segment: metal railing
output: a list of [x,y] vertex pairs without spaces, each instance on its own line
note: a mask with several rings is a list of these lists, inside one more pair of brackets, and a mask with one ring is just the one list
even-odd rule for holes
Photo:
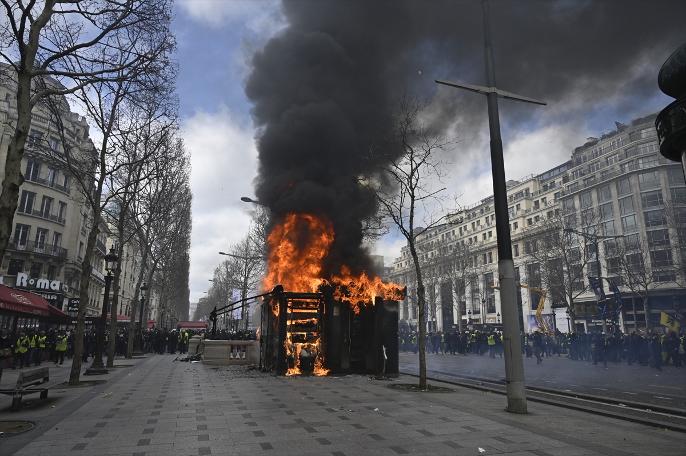
[[45,242],[41,243],[37,243],[34,241],[28,241],[22,242],[13,240],[9,242],[8,247],[11,250],[28,252],[51,256],[61,259],[66,258],[68,250],[58,246],[49,245]]

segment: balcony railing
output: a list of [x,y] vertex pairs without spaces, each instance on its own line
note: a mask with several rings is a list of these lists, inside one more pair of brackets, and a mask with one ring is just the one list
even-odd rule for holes
[[47,220],[52,221],[61,225],[65,225],[65,219],[53,214],[45,213],[39,210],[30,210],[19,208],[17,212],[22,214],[29,215]]
[[96,248],[99,252],[103,254],[103,255],[107,253],[106,250],[106,246],[104,242],[100,240],[97,240],[96,243]]
[[50,256],[61,259],[67,258],[67,250],[61,247],[49,245],[45,242],[41,243],[37,243],[33,241],[27,241],[23,242],[14,240],[9,242],[8,248],[11,250],[28,252]]
[[70,194],[70,190],[68,186],[57,183],[57,181],[52,181],[52,182],[47,179],[36,176],[27,175],[25,177],[26,181],[39,184],[48,187],[53,188],[61,192],[66,194]]

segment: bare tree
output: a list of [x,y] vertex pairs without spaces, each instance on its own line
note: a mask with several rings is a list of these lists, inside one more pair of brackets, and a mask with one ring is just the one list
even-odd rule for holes
[[[106,218],[115,229],[116,251],[118,258],[122,258],[125,246],[135,244],[140,227],[136,222],[137,214],[133,211],[144,206],[133,204],[140,195],[146,195],[148,189],[163,177],[161,174],[175,171],[174,163],[182,152],[178,147],[177,140],[174,134],[176,119],[168,116],[166,103],[161,104],[148,104],[142,109],[137,109],[128,116],[130,120],[120,135],[117,135],[118,146],[128,157],[121,168],[110,176],[109,188],[121,189],[105,209]],[[114,335],[117,331],[117,311],[119,307],[121,267],[121,260],[113,274],[112,291],[110,334]],[[110,337],[107,351],[108,355],[107,367],[113,367],[115,352],[115,337]],[[140,160],[140,157],[147,157],[147,160]]]
[[669,242],[669,237],[665,237],[666,230],[646,231],[646,238],[639,234],[628,236],[613,244],[616,251],[611,253],[618,258],[618,265],[623,279],[622,284],[631,290],[633,294],[640,298],[643,306],[646,329],[652,328],[650,298],[651,291],[662,283],[676,283],[678,268],[674,261],[672,249]]
[[595,259],[595,255],[591,239],[593,235],[597,234],[595,230],[599,220],[597,212],[590,209],[584,211],[580,219],[573,213],[563,214],[555,211],[551,216],[542,219],[526,236],[524,244],[524,253],[532,260],[540,265],[541,286],[548,290],[554,304],[564,301],[569,311],[570,319],[574,321],[576,314],[575,303],[578,297],[587,291],[587,284],[585,273],[589,266]]
[[33,107],[48,99],[86,90],[92,85],[132,78],[158,65],[173,44],[168,29],[171,7],[170,0],[66,0],[22,1],[0,0],[7,19],[0,24],[0,57],[6,61],[7,67],[1,68],[16,82],[17,119],[9,145],[5,165],[5,172],[0,195],[0,258],[4,255],[11,233],[14,214],[17,207],[19,188],[24,180],[20,168],[31,124]]
[[[429,203],[436,200],[437,196],[443,189],[435,189],[432,185],[432,178],[440,177],[440,168],[437,156],[438,152],[447,149],[452,142],[431,132],[420,120],[421,106],[416,100],[406,98],[401,101],[396,118],[394,143],[400,149],[391,151],[388,161],[389,165],[384,169],[382,178],[389,184],[376,189],[381,214],[389,220],[406,239],[413,264],[417,284],[419,347],[419,388],[427,389],[425,348],[426,344],[427,319],[426,292],[422,266],[417,247],[417,239],[444,219],[445,215],[435,217],[430,214]],[[418,220],[424,210],[424,222],[420,228]]]

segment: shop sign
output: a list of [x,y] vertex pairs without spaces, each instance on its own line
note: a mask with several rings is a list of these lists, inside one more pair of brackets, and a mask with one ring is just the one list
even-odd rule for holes
[[25,273],[21,272],[17,274],[15,287],[33,290],[41,290],[57,292],[68,292],[68,287],[57,280],[50,280],[43,278],[31,278]]

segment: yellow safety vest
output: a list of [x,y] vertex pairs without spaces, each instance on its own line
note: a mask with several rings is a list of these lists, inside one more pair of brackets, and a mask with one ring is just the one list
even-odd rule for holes
[[15,348],[15,353],[17,353],[22,354],[27,352],[28,351],[27,344],[28,346],[28,341],[26,337],[21,337],[17,339],[17,340]]
[[38,341],[38,347],[43,349],[46,348],[46,336],[39,336],[37,337]]
[[36,339],[37,339],[35,335],[29,338],[29,348],[35,348],[36,346]]
[[495,339],[493,335],[489,335],[487,341],[488,345],[491,346],[495,345]]
[[68,337],[64,336],[58,338],[55,348],[56,351],[61,352],[66,352],[67,348],[67,338]]

